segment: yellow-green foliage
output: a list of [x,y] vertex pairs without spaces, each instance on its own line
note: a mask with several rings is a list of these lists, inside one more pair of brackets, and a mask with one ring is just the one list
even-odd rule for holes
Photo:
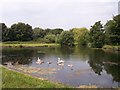
[[74,36],[75,43],[80,44],[82,42],[84,42],[82,41],[86,39],[85,36],[88,32],[88,29],[86,28],[73,28],[71,31],[73,32]]

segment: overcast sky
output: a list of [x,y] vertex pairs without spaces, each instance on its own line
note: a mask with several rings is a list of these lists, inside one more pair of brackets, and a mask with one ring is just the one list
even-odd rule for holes
[[33,27],[50,28],[57,28],[70,29],[76,27],[84,27],[91,28],[89,27],[95,23],[95,22],[100,20],[103,23],[110,19],[114,16],[118,14],[118,1],[120,0],[0,0],[0,22],[6,23],[5,24],[9,27],[13,24],[18,22],[22,22],[27,23],[33,26]]

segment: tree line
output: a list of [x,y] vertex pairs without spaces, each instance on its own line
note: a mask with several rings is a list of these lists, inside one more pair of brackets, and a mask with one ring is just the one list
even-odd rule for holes
[[64,30],[60,28],[51,29],[47,28],[48,29],[44,29],[37,27],[36,27],[32,29],[32,27],[31,25],[20,22],[12,25],[11,26],[9,29],[4,23],[0,23],[1,28],[2,32],[2,40],[3,42],[10,41],[34,41],[42,43],[58,43],[62,45],[73,46],[77,44],[77,45],[81,45],[85,46],[86,45],[90,46],[94,48],[102,48],[104,44],[109,45],[120,45],[120,15],[117,15],[113,17],[112,20],[108,20],[106,24],[104,25],[100,22],[102,21],[95,22],[95,24],[91,26],[90,30],[89,30],[86,28],[73,28],[69,30]]

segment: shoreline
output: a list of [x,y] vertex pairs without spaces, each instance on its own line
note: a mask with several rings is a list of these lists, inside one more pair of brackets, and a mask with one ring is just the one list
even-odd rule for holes
[[120,46],[115,46],[109,45],[105,45],[101,48],[104,50],[109,50],[116,51],[120,51]]
[[[4,85],[2,85],[2,88],[17,88],[15,87],[20,88],[24,88],[22,87],[27,88],[41,88],[41,87],[40,85],[36,85],[38,84],[41,84],[41,82],[43,86],[42,87],[42,88],[63,88],[66,89],[64,88],[69,89],[76,89],[76,88],[80,89],[78,88],[83,89],[91,89],[89,88],[94,89],[105,89],[102,87],[97,87],[97,85],[87,85],[83,84],[77,87],[75,87],[65,84],[58,82],[54,82],[47,79],[41,77],[33,76],[29,74],[21,72],[15,70],[10,68],[3,65],[0,65],[1,70],[2,68],[2,73],[5,73],[7,74],[7,78],[8,77],[8,76],[12,78],[12,80],[16,80],[15,83],[17,80],[17,84],[16,82],[14,87],[14,83],[13,85],[12,83],[13,87],[6,87],[10,85],[8,84],[12,85],[10,83],[4,82]],[[30,84],[30,85],[33,84],[37,87],[29,86],[28,80],[27,82],[28,78],[30,81],[32,81],[36,80],[35,82],[38,83],[36,84],[35,83],[31,82]],[[22,81],[27,83],[25,83],[27,86],[27,87],[23,85],[24,86],[19,86],[18,84],[22,82]],[[112,87],[111,90],[118,89],[113,87]],[[3,77],[1,78],[6,78],[6,77],[1,76]],[[19,80],[21,77],[22,79],[23,80]],[[46,86],[47,83],[48,86]],[[6,76],[5,74],[3,75]],[[17,78],[18,77],[18,81]],[[49,85],[50,83],[50,87]],[[11,76],[12,75],[14,76]]]
[[4,44],[0,44],[0,46],[4,48],[5,47],[13,48],[16,47],[24,48],[25,46],[25,48],[30,47],[59,47],[60,45],[61,44],[57,44],[51,43],[50,44],[44,43],[32,43],[28,44],[30,43],[26,44],[28,43],[24,44],[20,43],[22,44],[6,44],[2,43]]
[[90,49],[97,50],[109,51],[116,52],[120,52],[120,46],[115,46],[109,45],[105,45],[101,48],[93,48],[89,47],[92,48]]
[[[40,77],[39,78],[35,76],[33,76],[29,74],[17,71],[8,67],[1,65],[0,64],[0,68],[2,68],[2,73],[5,71],[7,71],[11,73],[10,74],[9,76],[10,78],[12,73],[14,76],[14,77],[19,76],[18,79],[20,78],[24,78],[25,83],[26,81],[27,83],[27,78],[31,81],[37,80],[37,83],[40,83],[37,85],[38,84],[34,85],[37,86],[33,88],[42,88],[40,87],[45,88],[73,88],[70,86],[66,85],[62,83],[57,82],[53,82],[47,79]],[[45,83],[49,86],[45,86],[43,85],[44,86],[39,86],[39,84],[44,84],[42,83],[46,84]],[[16,78],[12,78],[14,81],[15,79],[18,83],[17,84],[19,84],[19,82],[22,82],[23,80],[22,81],[17,81],[17,79]],[[5,87],[7,86],[7,82],[6,82],[6,86],[4,86],[2,84],[2,88],[8,88],[10,87]],[[28,88],[30,88],[32,87],[28,85],[27,89]],[[19,88],[23,88],[24,85],[20,87]],[[15,88],[17,86],[18,87],[18,85],[16,85]],[[8,73],[6,72],[7,74],[8,76]],[[27,85],[28,83],[25,84]],[[5,76],[4,78],[6,78]],[[14,85],[13,87],[14,89]]]
[[[77,87],[69,86],[71,85],[64,84],[60,82],[57,82],[51,81],[47,79],[41,77],[33,76],[27,73],[22,73],[24,72],[17,71],[8,67],[1,65],[0,64],[0,68],[5,69],[7,69],[5,70],[11,72],[12,75],[14,73],[20,75],[22,77],[30,78],[31,79],[35,79],[39,81],[40,80],[44,82],[46,82],[50,84],[54,84],[55,86],[53,87],[49,87],[52,88],[65,88],[67,89],[72,88],[70,89],[74,88],[72,89],[77,88],[99,88],[95,85],[81,85]],[[9,87],[5,87],[3,88],[7,88]],[[3,72],[5,71],[3,70],[2,70]],[[61,87],[56,87],[59,86]],[[19,88],[21,88],[20,86]],[[20,82],[20,81],[19,80],[19,82]],[[29,86],[29,88],[30,88],[30,87]],[[34,86],[34,88],[35,88],[35,87]],[[44,88],[44,87],[43,86],[43,88]],[[45,86],[45,88],[46,88],[46,87]]]
[[[39,47],[60,47],[61,45],[57,43],[44,43],[30,42],[18,42],[20,43],[16,42],[10,42],[12,43],[8,42],[2,42],[4,43],[0,43],[0,47],[6,48],[4,47],[11,48],[19,48],[17,47],[22,48],[27,48],[32,47],[30,48]],[[101,48],[93,48],[89,47],[92,49],[100,50],[107,51],[116,51],[120,52],[120,46],[106,45],[105,45]],[[77,46],[77,45],[76,44],[76,46]]]

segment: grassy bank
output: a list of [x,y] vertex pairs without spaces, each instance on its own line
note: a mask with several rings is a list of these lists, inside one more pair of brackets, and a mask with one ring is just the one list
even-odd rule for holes
[[[60,45],[61,44],[53,43],[42,43],[34,41],[23,42],[17,41],[10,41],[6,42],[2,42],[4,43],[0,42],[0,46],[5,47],[59,47]],[[107,50],[120,51],[120,46],[104,45],[102,48],[103,50]],[[91,48],[94,49],[102,49],[100,48]],[[79,45],[75,43],[75,46],[79,46]]]
[[47,44],[49,43],[44,43],[34,42],[30,41],[32,42],[6,42],[0,43],[0,46],[7,47],[56,47],[61,45],[55,43],[51,43]]
[[105,46],[104,45],[102,49],[107,50],[120,51],[120,46],[116,46],[106,45]]
[[58,83],[54,83],[46,80],[43,80],[31,77],[31,76],[24,75],[24,74],[12,71],[5,68],[1,66],[0,65],[0,69],[2,69],[2,88],[67,88],[67,87],[63,85]]

